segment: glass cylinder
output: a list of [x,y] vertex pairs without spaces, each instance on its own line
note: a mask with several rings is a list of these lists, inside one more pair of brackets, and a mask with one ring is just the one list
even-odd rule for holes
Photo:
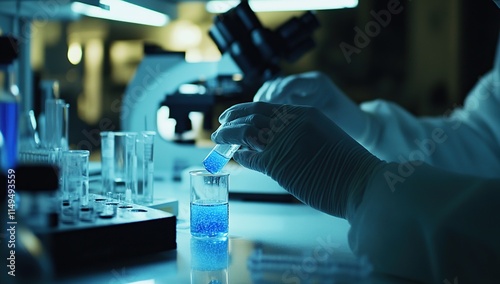
[[62,190],[63,200],[67,200],[71,203],[73,201],[79,201],[84,206],[88,206],[89,184],[89,156],[90,152],[87,150],[71,150],[67,151],[63,151],[61,159],[62,175]]
[[137,176],[136,178],[137,182],[135,187],[133,190],[134,202],[138,204],[147,205],[153,204],[154,196],[154,158],[153,160],[154,152],[154,141],[156,132],[152,131],[145,131],[138,133],[136,143],[136,155],[137,159],[136,172]]
[[198,237],[222,237],[228,235],[229,215],[228,195],[229,193],[229,173],[222,172],[217,174],[212,174],[204,170],[190,171],[190,225],[191,235]]
[[65,103],[65,101],[61,99],[48,99],[45,103],[45,109],[46,117],[45,126],[44,141],[42,141],[42,146],[47,149],[53,149],[60,148],[64,150],[68,149],[68,135],[69,113],[69,104]]
[[135,145],[137,133],[133,132],[101,132],[101,152],[102,174],[102,185],[103,191],[97,193],[105,195],[111,193],[113,197],[119,194],[127,194],[127,189],[131,190],[128,195],[132,196],[132,190],[135,186],[136,180],[135,168],[136,160]]
[[89,203],[89,172],[88,168],[89,160],[89,151],[85,150],[71,150],[67,151],[63,151],[61,155],[62,198],[60,217],[61,223],[73,224],[77,222],[78,217],[81,207],[87,207]]

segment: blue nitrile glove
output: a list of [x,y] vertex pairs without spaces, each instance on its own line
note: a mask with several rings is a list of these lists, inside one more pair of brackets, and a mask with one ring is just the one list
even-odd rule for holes
[[366,150],[317,109],[310,107],[273,104],[261,102],[237,104],[224,112],[220,117],[221,127],[212,135],[212,139],[219,144],[239,144],[247,147],[236,152],[233,158],[243,166],[263,173],[271,177],[292,194],[305,203],[319,210],[335,216],[346,218],[347,210],[351,212],[359,204],[366,186],[373,172],[381,165],[385,164]]
[[369,116],[359,108],[359,106],[347,96],[335,85],[329,77],[319,71],[310,72],[281,77],[271,81],[267,81],[258,91],[254,97],[254,101],[259,101],[283,104],[312,106],[317,108],[355,139],[358,140],[364,133],[368,122]]

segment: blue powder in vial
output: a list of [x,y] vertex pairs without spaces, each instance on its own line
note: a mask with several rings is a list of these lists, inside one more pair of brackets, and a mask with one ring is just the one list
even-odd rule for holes
[[190,210],[191,234],[196,237],[220,237],[227,236],[228,232],[228,223],[229,209],[228,202],[221,202],[204,200],[204,201],[191,202]]
[[229,162],[230,158],[227,158],[216,151],[212,151],[205,159],[203,162],[205,169],[209,172],[213,174],[220,172],[225,165]]

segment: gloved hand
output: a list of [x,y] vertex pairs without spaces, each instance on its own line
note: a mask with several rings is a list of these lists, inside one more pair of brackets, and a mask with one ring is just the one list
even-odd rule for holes
[[312,106],[317,108],[355,139],[358,140],[364,133],[365,128],[368,122],[368,115],[360,109],[358,105],[349,98],[323,73],[314,71],[285,77],[266,82],[258,91],[254,97],[254,101],[259,101],[284,104]]
[[305,203],[319,210],[335,216],[346,218],[347,211],[357,207],[372,173],[380,166],[385,164],[366,150],[318,110],[312,107],[283,105],[260,102],[238,104],[228,109],[220,116],[221,127],[212,136],[212,140],[219,144],[239,144],[245,146],[236,153],[233,158],[243,166],[263,173],[271,177],[292,194]]

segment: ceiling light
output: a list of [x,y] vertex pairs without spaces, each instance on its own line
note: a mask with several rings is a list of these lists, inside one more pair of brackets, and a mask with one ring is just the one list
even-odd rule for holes
[[[254,12],[283,11],[298,11],[321,10],[333,9],[352,8],[356,7],[358,4],[358,0],[249,0],[249,4]],[[207,3],[206,6],[207,11],[211,13],[223,13],[240,3],[240,1],[226,0],[212,0]]]
[[72,3],[71,8],[73,12],[92,17],[107,19],[132,23],[155,26],[165,26],[170,20],[168,16],[162,13],[136,5],[126,1],[120,0],[100,0],[101,7],[99,7],[80,2],[76,2]]

